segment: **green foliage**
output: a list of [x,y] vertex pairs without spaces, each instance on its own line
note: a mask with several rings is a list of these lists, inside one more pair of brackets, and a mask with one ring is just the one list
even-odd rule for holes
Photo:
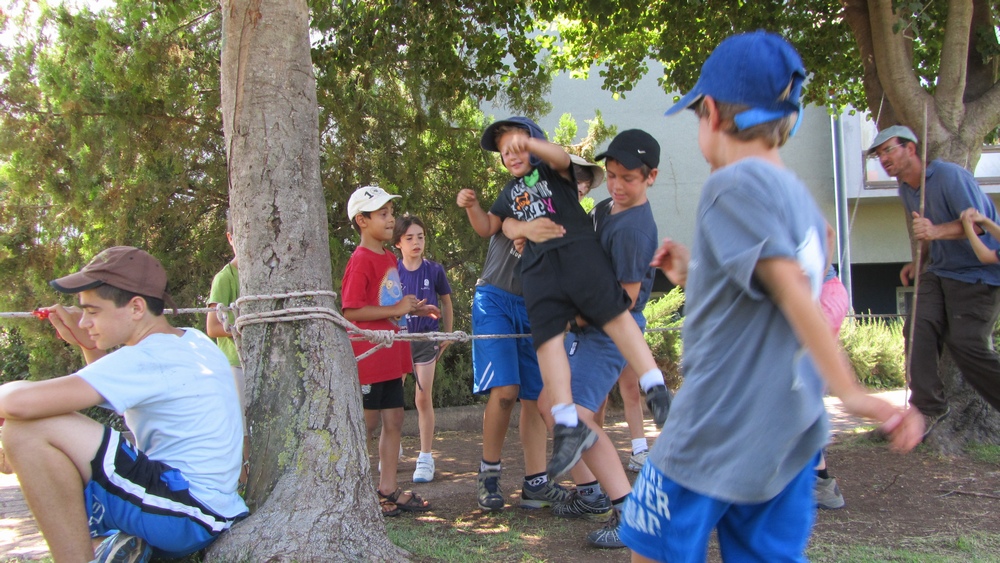
[[20,333],[16,327],[0,327],[0,383],[27,379],[30,354]]
[[867,387],[877,389],[899,388],[905,385],[904,349],[901,320],[889,321],[876,318],[863,320],[847,319],[842,328],[840,336],[843,346],[860,381]]
[[680,287],[676,287],[668,293],[658,298],[650,300],[646,305],[643,312],[647,320],[645,338],[661,370],[663,371],[666,383],[671,389],[677,389],[682,381],[680,366],[682,347],[680,327],[683,322],[680,312],[685,300],[684,292]]

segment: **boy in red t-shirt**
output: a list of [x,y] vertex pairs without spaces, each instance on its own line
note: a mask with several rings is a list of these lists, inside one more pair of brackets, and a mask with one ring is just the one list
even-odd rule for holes
[[[361,329],[399,331],[401,318],[408,314],[421,316],[440,315],[439,309],[411,295],[403,295],[398,273],[396,256],[383,245],[392,239],[394,224],[392,200],[401,196],[389,194],[377,186],[366,186],[355,191],[348,201],[348,214],[353,226],[360,234],[360,243],[350,258],[344,273],[342,287],[343,316]],[[384,516],[396,516],[401,510],[420,512],[430,510],[430,504],[414,493],[401,491],[397,486],[397,465],[403,415],[403,374],[413,371],[409,343],[399,342],[380,350],[357,362],[363,397],[363,406],[368,434],[372,434],[381,419],[382,427],[379,441],[380,476],[378,492]],[[373,348],[374,344],[364,341],[352,341],[353,353],[358,356]]]

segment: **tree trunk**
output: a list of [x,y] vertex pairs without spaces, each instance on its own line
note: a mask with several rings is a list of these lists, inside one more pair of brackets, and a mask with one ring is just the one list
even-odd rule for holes
[[951,410],[948,416],[942,419],[923,442],[929,447],[945,455],[957,455],[963,453],[966,446],[972,444],[993,444],[1000,445],[1000,413],[983,400],[964,380],[946,348],[939,363],[939,374],[945,387],[945,397]]
[[[306,320],[245,326],[240,347],[246,371],[251,452],[247,499],[252,515],[221,537],[210,549],[209,559],[264,561],[400,560],[406,555],[388,541],[371,478],[356,365],[346,332],[327,320]],[[222,112],[229,167],[230,199],[240,271],[242,297],[301,291],[332,290],[327,214],[319,174],[318,104],[310,54],[309,11],[305,0],[222,0],[223,25],[222,66]],[[301,306],[337,307],[331,296],[249,302],[240,314]]]

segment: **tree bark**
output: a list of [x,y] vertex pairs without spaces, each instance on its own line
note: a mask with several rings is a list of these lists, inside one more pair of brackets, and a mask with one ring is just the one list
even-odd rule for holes
[[[307,320],[247,326],[242,332],[241,349],[246,371],[251,455],[247,499],[252,514],[220,538],[209,551],[209,559],[267,561],[400,560],[406,555],[388,541],[370,474],[356,365],[346,332],[327,320]],[[308,7],[305,0],[221,0],[223,23],[222,66],[222,112],[229,167],[230,197],[242,296],[332,289],[327,212],[320,181],[318,111],[310,51]],[[314,297],[255,302],[245,305],[241,313],[305,306],[337,307],[332,297]]]

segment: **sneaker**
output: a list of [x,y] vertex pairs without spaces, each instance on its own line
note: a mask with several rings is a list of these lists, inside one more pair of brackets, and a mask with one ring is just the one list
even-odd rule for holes
[[598,522],[607,522],[611,517],[613,511],[609,497],[605,493],[601,493],[595,501],[588,501],[578,494],[573,494],[572,498],[567,502],[557,504],[552,507],[552,513],[554,516],[567,518],[581,518]]
[[618,531],[620,515],[618,509],[612,509],[611,514],[605,526],[588,534],[587,539],[590,544],[595,547],[602,548],[616,549],[626,547],[624,543],[620,540],[619,531]]
[[435,472],[435,463],[433,458],[418,458],[412,480],[415,483],[427,483],[433,481]]
[[652,414],[653,414],[654,422],[657,428],[661,428],[667,418],[672,400],[673,395],[669,389],[664,385],[657,385],[646,391],[646,403]]
[[814,497],[817,507],[823,509],[838,509],[845,506],[845,502],[838,485],[836,479],[832,478],[817,478],[814,488]]
[[521,498],[519,506],[526,509],[538,509],[552,506],[567,502],[574,496],[574,493],[558,484],[548,480],[540,490],[532,491],[526,485],[522,485]]
[[645,450],[638,453],[631,455],[627,467],[628,470],[634,472],[640,472],[642,468],[646,461],[648,454],[648,450]]
[[119,532],[104,540],[98,547],[95,553],[94,563],[146,563],[151,559],[152,549],[144,539]]
[[481,471],[478,475],[478,504],[481,509],[487,511],[498,511],[504,509],[504,498],[499,484],[501,473],[498,469],[497,470]]
[[934,428],[938,426],[940,422],[950,414],[950,405],[942,413],[934,415],[928,415],[924,414],[925,430],[923,436],[924,439],[931,433]]
[[547,476],[551,481],[571,468],[579,461],[583,451],[591,447],[597,440],[597,434],[584,424],[581,423],[574,427],[569,427],[556,423],[553,429],[552,456],[547,467]]

